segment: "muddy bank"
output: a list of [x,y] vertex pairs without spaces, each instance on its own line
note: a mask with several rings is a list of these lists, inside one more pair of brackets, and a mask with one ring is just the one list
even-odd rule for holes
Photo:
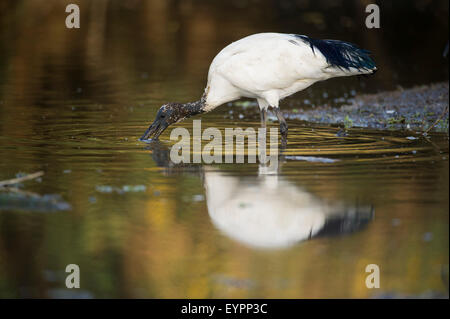
[[347,104],[340,107],[334,107],[330,104],[304,109],[283,110],[283,113],[287,119],[295,119],[315,123],[341,125],[347,127],[365,127],[381,129],[407,129],[424,132],[428,130],[431,126],[436,125],[429,131],[448,132],[449,82],[444,82],[435,84],[419,86],[409,89],[399,89],[394,91],[368,95],[361,95],[349,100]]

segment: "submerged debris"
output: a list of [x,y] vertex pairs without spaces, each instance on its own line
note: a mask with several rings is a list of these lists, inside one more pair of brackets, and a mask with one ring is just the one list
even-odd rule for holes
[[51,212],[71,209],[71,205],[63,200],[59,195],[51,194],[41,195],[20,189],[21,183],[25,181],[34,180],[39,181],[40,177],[45,173],[40,171],[30,174],[26,174],[20,173],[16,175],[16,178],[0,181],[0,210],[18,210],[42,212]]
[[333,159],[320,157],[306,156],[286,156],[284,157],[288,160],[303,161],[311,162],[328,163],[333,163],[339,160]]
[[45,212],[50,212],[70,210],[71,209],[71,205],[63,200],[59,195],[52,194],[40,195],[28,192],[0,192],[0,210],[20,210],[24,211]]
[[217,283],[226,286],[233,288],[242,289],[248,289],[253,287],[257,284],[256,283],[250,279],[244,279],[236,278],[229,276],[221,274],[217,274],[212,277],[212,280]]
[[334,135],[337,137],[344,137],[348,136],[348,134],[345,130],[341,129],[339,129],[339,131]]
[[121,194],[129,192],[143,192],[147,189],[145,185],[125,185],[121,187],[117,187],[106,185],[98,185],[97,187],[96,185],[96,190],[101,193],[111,193],[115,192],[116,193]]
[[376,299],[448,299],[449,297],[448,293],[447,293],[440,291],[433,290],[429,290],[418,294],[406,294],[394,292],[389,292],[389,291],[381,293],[374,294],[371,298]]
[[12,179],[0,181],[0,187],[5,187],[21,183],[21,182],[29,180],[36,179],[44,175],[44,172],[43,171],[39,171],[31,174],[26,174],[20,173],[15,176],[17,177]]

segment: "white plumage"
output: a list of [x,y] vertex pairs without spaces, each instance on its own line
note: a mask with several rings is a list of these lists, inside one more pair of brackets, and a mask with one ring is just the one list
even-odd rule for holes
[[261,33],[246,37],[227,46],[215,57],[211,64],[208,75],[208,82],[206,90],[206,110],[209,111],[227,102],[244,97],[257,99],[261,109],[267,109],[268,106],[279,107],[280,100],[306,88],[318,81],[326,80],[333,77],[372,73],[374,69],[358,69],[354,68],[347,70],[337,67],[331,67],[324,55],[318,50],[313,51],[310,45],[294,35],[275,33]]
[[287,125],[279,109],[279,101],[284,98],[304,89],[317,82],[334,77],[368,74],[373,74],[376,70],[374,62],[369,56],[369,52],[361,49],[350,43],[334,40],[319,40],[300,35],[275,33],[261,33],[249,36],[232,43],[219,52],[210,65],[207,85],[202,99],[196,102],[183,104],[171,103],[163,105],[159,111],[155,121],[142,138],[146,138],[154,132],[156,139],[167,126],[190,116],[210,111],[225,103],[239,99],[243,97],[257,99],[261,112],[261,120],[264,127],[266,120],[266,111],[270,105],[277,116],[280,123],[280,130],[284,136],[287,132]]

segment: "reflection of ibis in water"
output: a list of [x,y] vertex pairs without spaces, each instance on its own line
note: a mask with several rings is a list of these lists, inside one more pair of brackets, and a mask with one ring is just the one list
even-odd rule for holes
[[373,212],[371,207],[346,206],[339,203],[328,203],[277,175],[262,175],[255,177],[242,178],[235,176],[229,176],[206,167],[204,171],[204,180],[208,210],[214,225],[231,238],[250,246],[266,248],[279,248],[288,246],[300,241],[323,235],[335,235],[352,232],[361,229],[372,219]]
[[216,167],[173,164],[170,160],[169,150],[163,145],[155,141],[148,145],[148,149],[152,150],[152,157],[159,167],[165,167],[165,173],[170,175],[182,172],[200,173],[203,177],[209,214],[215,226],[230,237],[245,244],[256,247],[269,248],[282,248],[313,237],[345,234],[356,231],[364,227],[373,218],[373,209],[369,206],[348,205],[327,202],[286,180],[278,174],[278,164],[270,172],[266,167],[260,166],[258,177],[246,177],[227,175]]

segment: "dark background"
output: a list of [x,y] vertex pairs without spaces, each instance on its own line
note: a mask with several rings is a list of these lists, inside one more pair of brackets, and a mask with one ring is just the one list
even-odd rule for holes
[[[398,0],[394,1],[336,0],[332,1],[290,0],[177,1],[159,0],[146,1],[132,0],[64,1],[30,0],[28,1],[0,1],[0,98],[28,104],[48,104],[83,92],[83,97],[99,103],[127,104],[136,102],[136,95],[151,94],[142,103],[154,105],[155,100],[195,99],[201,94],[205,84],[209,65],[215,55],[227,44],[249,34],[269,31],[304,34],[314,37],[346,40],[372,51],[379,70],[368,86],[355,79],[347,80],[335,79],[326,84],[319,83],[314,90],[308,90],[311,97],[318,96],[327,88],[337,97],[352,89],[365,92],[370,92],[429,83],[448,79],[448,60],[441,56],[448,40],[448,0]],[[70,3],[78,4],[81,11],[81,29],[65,29],[65,6]],[[365,7],[371,3],[379,4],[381,13],[381,29],[367,29],[365,25]]]

